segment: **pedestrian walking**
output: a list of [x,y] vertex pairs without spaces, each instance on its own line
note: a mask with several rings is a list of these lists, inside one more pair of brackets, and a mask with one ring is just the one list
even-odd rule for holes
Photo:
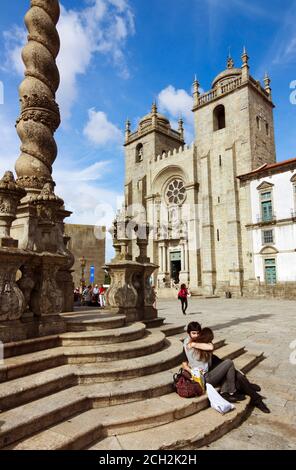
[[185,284],[181,284],[180,290],[178,292],[178,298],[181,302],[181,306],[182,312],[185,316],[186,315],[186,311],[188,307],[188,297],[190,297],[190,293]]

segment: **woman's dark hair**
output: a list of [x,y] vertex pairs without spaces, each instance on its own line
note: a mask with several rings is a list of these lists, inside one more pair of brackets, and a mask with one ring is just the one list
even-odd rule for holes
[[186,285],[185,284],[181,284],[181,285],[180,289],[183,290],[181,289],[186,289]]
[[189,335],[191,331],[198,331],[196,332],[200,333],[202,329],[200,323],[196,322],[197,321],[193,321],[189,323],[187,327],[187,332]]
[[212,330],[209,328],[203,328],[200,333],[198,337],[198,342],[201,343],[210,343],[212,342],[214,338],[214,334]]
[[[214,335],[213,331],[209,328],[203,328],[200,333],[197,340],[198,343],[210,343],[214,340]],[[212,356],[212,352],[198,349],[195,350],[198,352],[199,358],[202,362],[209,362]]]

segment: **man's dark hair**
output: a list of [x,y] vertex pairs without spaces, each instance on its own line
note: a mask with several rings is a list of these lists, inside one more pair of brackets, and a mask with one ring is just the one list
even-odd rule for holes
[[187,327],[187,332],[189,335],[191,331],[195,331],[200,332],[202,328],[201,327],[200,323],[196,322],[197,321],[193,321],[189,323]]

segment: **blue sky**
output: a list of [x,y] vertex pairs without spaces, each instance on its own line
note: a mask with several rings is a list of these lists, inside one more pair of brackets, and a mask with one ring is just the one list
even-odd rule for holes
[[[275,110],[277,160],[296,157],[295,129],[296,125],[296,106],[290,102],[290,84],[296,77],[296,0],[228,0],[224,2],[211,0],[63,0],[59,30],[63,46],[60,55],[61,85],[58,96],[64,123],[55,135],[60,149],[54,172],[58,194],[64,197],[67,208],[74,211],[71,222],[94,224],[111,220],[112,211],[123,192],[124,174],[123,134],[125,121],[128,116],[134,126],[139,118],[149,111],[153,100],[157,99],[160,109],[175,123],[181,111],[184,116],[189,142],[193,136],[190,95],[193,78],[196,73],[203,90],[208,90],[214,77],[225,68],[229,46],[236,64],[240,67],[242,47],[246,45],[250,59],[251,74],[257,79],[262,79],[266,70],[271,75]],[[22,79],[21,48],[25,40],[23,18],[30,0],[1,0],[0,79],[4,85],[4,104],[0,104],[0,170],[12,168],[18,155],[19,143],[13,126],[19,110],[17,88]]]

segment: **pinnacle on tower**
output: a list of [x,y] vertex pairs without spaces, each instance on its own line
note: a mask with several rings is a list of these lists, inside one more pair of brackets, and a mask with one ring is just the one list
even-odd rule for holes
[[242,78],[243,82],[247,81],[249,78],[249,64],[248,66],[249,57],[247,53],[246,47],[244,45],[242,56],[241,55],[242,61],[242,67],[241,65],[242,71]]
[[248,64],[249,58],[248,54],[247,53],[246,47],[244,45],[243,52],[243,53],[241,57],[242,59],[243,65],[244,65]]
[[199,87],[200,85],[197,79],[196,75],[195,75],[193,83],[193,92],[194,106],[196,106],[198,105],[199,95],[200,97]]
[[184,122],[182,118],[182,117],[181,115],[178,121],[178,131],[182,139],[183,141],[184,139],[184,128],[183,126]]
[[197,79],[197,76],[195,75],[193,83],[193,92],[198,92],[199,90],[199,85],[200,85]]
[[130,128],[131,124],[130,120],[127,118],[126,122],[126,126],[125,127],[126,131],[130,132]]
[[267,72],[265,72],[264,80],[265,86],[269,86],[271,82],[271,80]]
[[131,123],[129,119],[127,118],[125,126],[125,135],[126,141],[127,141],[131,133]]
[[271,97],[271,88],[270,83],[271,85],[271,80],[267,72],[266,71],[264,78],[265,91],[267,92],[270,97]]

